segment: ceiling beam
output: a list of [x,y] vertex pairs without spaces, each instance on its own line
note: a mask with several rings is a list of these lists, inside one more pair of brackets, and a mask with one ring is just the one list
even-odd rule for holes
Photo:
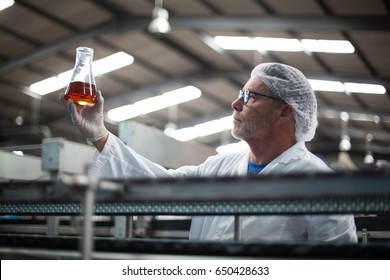
[[[200,17],[188,16],[184,17],[172,16],[169,20],[173,29],[178,28],[198,29],[231,30],[290,30],[309,29],[329,31],[350,31],[354,30],[375,31],[390,31],[390,17],[386,16],[352,16],[348,17],[332,16],[314,17],[310,16],[266,16],[262,17],[254,16],[243,16],[239,17],[221,16],[214,16]],[[0,76],[12,70],[35,61],[56,52],[62,51],[67,48],[81,41],[111,33],[122,32],[127,30],[146,29],[150,21],[150,17],[142,16],[133,16],[129,17],[121,17],[103,23],[93,28],[73,34],[66,39],[38,49],[36,51],[2,64],[0,67]]]
[[24,56],[14,59],[13,59],[6,63],[3,63],[0,67],[0,76],[8,72],[48,56],[51,54],[62,51],[70,47],[79,42],[107,33],[111,32],[117,28],[117,21],[111,21],[102,24],[86,31],[73,34],[66,39],[43,47],[38,49],[34,52],[30,52],[30,53]]
[[291,30],[304,28],[305,29],[348,31],[354,30],[377,31],[386,31],[390,30],[390,17],[386,16],[352,16],[348,17],[332,16],[260,16],[220,16],[192,17],[173,17],[169,19],[171,26],[181,28],[193,28],[204,29],[211,28],[223,30],[249,30],[253,29],[257,30],[272,29],[276,29]]

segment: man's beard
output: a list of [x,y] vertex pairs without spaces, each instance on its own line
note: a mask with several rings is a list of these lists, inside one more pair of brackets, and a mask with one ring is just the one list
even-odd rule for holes
[[239,119],[241,120],[237,123],[239,124],[234,125],[231,131],[232,136],[237,139],[245,141],[252,139],[261,139],[268,134],[270,127],[269,127],[271,122],[272,122],[271,118],[267,116],[262,117],[264,118],[258,119]]

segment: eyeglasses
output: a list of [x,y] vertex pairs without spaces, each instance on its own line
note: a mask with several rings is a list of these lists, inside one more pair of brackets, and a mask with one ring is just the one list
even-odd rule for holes
[[266,97],[274,100],[283,101],[284,103],[284,100],[278,97],[276,97],[268,95],[261,93],[259,93],[247,90],[241,90],[240,89],[238,98],[242,98],[243,102],[243,105],[245,105],[248,103],[249,99],[255,95]]

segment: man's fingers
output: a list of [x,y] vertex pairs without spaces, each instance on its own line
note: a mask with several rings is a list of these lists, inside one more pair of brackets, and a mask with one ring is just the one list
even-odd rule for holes
[[72,106],[74,106],[74,103],[72,99],[68,99],[67,103],[66,104],[67,111],[70,113],[72,113]]
[[59,95],[59,102],[64,103],[64,100],[65,92],[60,92]]
[[103,104],[104,100],[104,99],[100,90],[98,90],[97,93],[97,103],[102,104]]
[[76,126],[79,124],[79,115],[76,104],[74,102],[72,99],[69,99],[67,105],[67,109],[70,114],[72,121]]

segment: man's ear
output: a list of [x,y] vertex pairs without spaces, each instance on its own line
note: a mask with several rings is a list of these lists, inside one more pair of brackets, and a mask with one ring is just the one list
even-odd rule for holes
[[293,111],[294,111],[291,105],[285,104],[282,109],[280,113],[280,116],[286,118],[287,118],[293,115]]

